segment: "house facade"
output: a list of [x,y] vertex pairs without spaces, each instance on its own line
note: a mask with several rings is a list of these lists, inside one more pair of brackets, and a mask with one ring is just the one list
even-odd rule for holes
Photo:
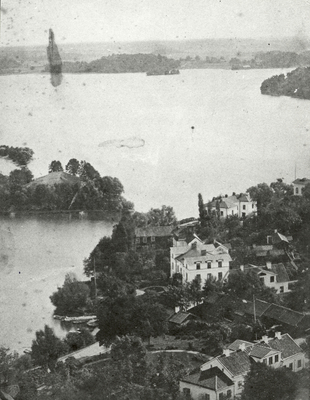
[[284,293],[291,291],[291,287],[297,280],[290,280],[287,269],[284,264],[280,263],[276,264],[272,264],[271,262],[267,262],[265,266],[261,266],[249,265],[244,268],[244,271],[247,272],[252,271],[256,273],[262,283],[267,287],[272,288],[276,290],[277,294]]
[[197,278],[203,283],[205,280],[212,277],[218,280],[222,280],[226,279],[229,273],[231,258],[228,250],[224,245],[218,244],[217,248],[214,244],[205,244],[198,236],[194,234],[189,242],[183,240],[180,242],[174,242],[174,246],[170,250],[170,272],[171,276],[175,273],[180,273],[182,276],[183,282],[190,282]]
[[171,246],[172,242],[172,236],[173,226],[150,226],[152,227],[140,228],[135,228],[135,234],[132,246],[135,251],[145,251],[167,249]]
[[252,200],[248,194],[242,194],[242,193],[238,195],[226,196],[208,203],[204,205],[208,210],[212,211],[216,211],[218,208],[220,213],[220,217],[225,218],[229,216],[236,215],[240,218],[243,218],[251,214],[257,214],[257,202]]
[[237,340],[227,347],[224,351],[222,355],[212,358],[201,366],[199,371],[194,371],[180,380],[180,390],[185,394],[191,395],[194,400],[206,399],[219,400],[226,398],[233,398],[241,395],[244,386],[245,378],[250,369],[253,362],[262,362],[274,368],[286,367],[297,373],[305,367],[305,354],[295,341],[287,334],[282,335],[278,331],[274,338],[263,337],[259,343],[253,343],[241,340]]
[[306,184],[310,183],[310,179],[304,178],[300,179],[297,179],[293,181],[293,185],[294,195],[301,196],[302,196],[302,192],[306,185]]

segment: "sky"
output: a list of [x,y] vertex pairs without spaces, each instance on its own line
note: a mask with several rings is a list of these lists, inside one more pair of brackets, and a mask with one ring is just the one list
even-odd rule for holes
[[58,43],[63,44],[85,42],[134,41],[157,40],[177,40],[207,38],[222,38],[297,37],[303,39],[310,35],[310,0],[1,0],[1,31],[0,46],[46,45],[48,28],[53,28]]

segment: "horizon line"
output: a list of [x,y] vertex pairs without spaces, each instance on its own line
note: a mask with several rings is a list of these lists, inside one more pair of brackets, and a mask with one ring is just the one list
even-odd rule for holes
[[[117,43],[139,43],[143,42],[145,43],[150,42],[148,43],[155,42],[187,42],[194,41],[217,40],[282,40],[293,39],[297,36],[284,36],[280,37],[264,36],[258,37],[226,37],[210,38],[212,37],[185,39],[153,39],[127,40],[120,40],[94,41],[76,42],[60,43],[56,41],[58,46],[78,45],[95,44],[108,43],[106,44]],[[37,47],[48,46],[48,37],[45,44],[41,43],[23,45],[19,44],[1,45],[0,43],[0,49],[7,48],[12,48],[10,47],[18,48]],[[310,38],[306,39],[310,42]]]

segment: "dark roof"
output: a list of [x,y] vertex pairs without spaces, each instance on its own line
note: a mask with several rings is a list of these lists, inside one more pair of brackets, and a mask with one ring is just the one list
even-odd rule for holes
[[136,228],[135,231],[135,236],[138,237],[164,237],[171,236],[172,230],[173,230],[173,226],[149,226],[151,227],[141,228]]
[[303,352],[303,351],[291,337],[288,333],[282,335],[281,339],[276,338],[276,337],[268,342],[268,345],[272,348],[276,350],[281,352],[282,358],[284,359],[299,353]]
[[228,349],[234,351],[239,350],[239,346],[242,344],[245,344],[246,349],[248,347],[252,347],[253,345],[253,343],[242,340],[236,339],[238,340],[236,340],[228,346]]
[[274,304],[271,304],[264,314],[264,316],[277,320],[281,322],[289,325],[296,326],[302,320],[304,316],[303,314],[293,310]]
[[236,351],[227,356],[221,355],[223,356],[218,357],[219,362],[230,371],[233,376],[236,376],[247,373],[250,369],[251,365],[251,362],[249,357],[246,352],[242,351]]
[[192,318],[196,318],[196,316],[190,313],[182,312],[178,312],[169,318],[169,322],[175,323],[176,324],[180,324],[184,323],[187,319]]
[[253,346],[253,347],[249,352],[248,354],[253,357],[257,358],[261,358],[265,357],[268,353],[273,352],[274,349],[273,349],[267,346],[269,345],[264,346],[264,345],[257,344]]
[[181,381],[186,382],[204,387],[213,390],[218,390],[234,385],[233,381],[226,376],[218,367],[214,367],[209,369],[190,374],[181,379]]
[[284,242],[289,243],[288,239],[283,235],[278,232],[275,232],[272,236],[272,240],[273,244],[278,244],[276,243]]
[[306,178],[300,178],[302,179],[297,179],[293,181],[293,184],[300,184],[307,185],[305,184],[310,183],[310,180]]
[[271,268],[272,271],[277,274],[276,280],[280,283],[281,282],[287,282],[290,280],[286,269],[284,265],[281,263],[277,264],[273,264]]
[[[271,305],[271,304],[261,300],[257,299],[255,301],[255,313],[258,318],[264,314],[264,316],[266,311]],[[245,313],[249,314],[254,315],[254,307],[253,302],[247,301],[247,303],[244,303],[244,309]]]

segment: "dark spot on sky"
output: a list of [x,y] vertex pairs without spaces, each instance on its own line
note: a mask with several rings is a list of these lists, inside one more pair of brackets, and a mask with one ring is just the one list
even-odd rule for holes
[[7,14],[7,12],[8,12],[6,8],[2,7],[0,7],[0,9],[3,14]]
[[55,87],[59,86],[61,84],[62,80],[62,61],[59,53],[58,48],[55,42],[55,38],[52,29],[50,29],[49,32],[49,44],[47,48],[47,55],[50,69],[51,77],[51,84]]

